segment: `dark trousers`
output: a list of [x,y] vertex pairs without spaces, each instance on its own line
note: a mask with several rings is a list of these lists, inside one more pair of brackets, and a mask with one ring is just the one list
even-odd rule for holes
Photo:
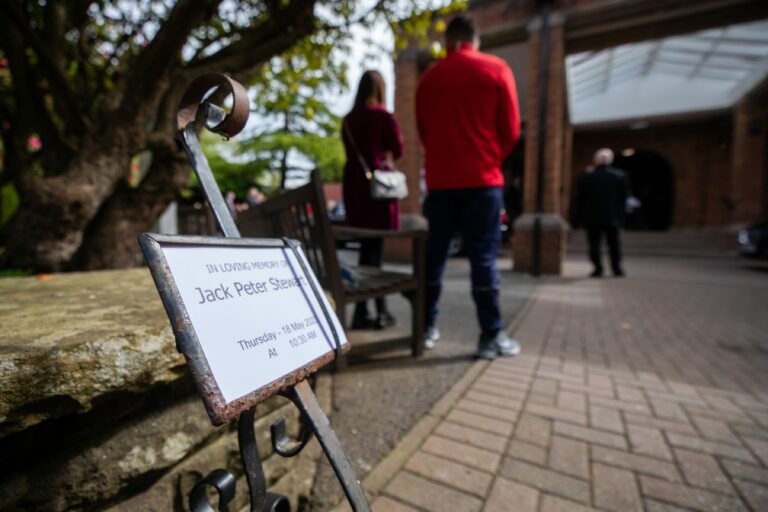
[[[381,267],[383,260],[383,239],[379,238],[369,238],[360,240],[359,265],[364,266]],[[382,313],[386,311],[386,302],[383,296],[375,299],[377,313]],[[355,315],[367,316],[367,306],[366,302],[361,302],[356,305]]]
[[452,237],[458,232],[463,236],[463,241],[468,252],[471,266],[472,297],[475,303],[477,316],[483,334],[493,335],[502,328],[498,294],[500,280],[496,262],[501,237],[500,226],[500,214],[503,203],[503,193],[500,187],[486,188],[445,190],[431,191],[425,200],[423,213],[429,222],[426,261],[426,326],[433,326],[438,312],[437,306],[442,286],[442,279]]
[[605,234],[609,250],[611,266],[614,273],[621,273],[621,253],[618,227],[612,226],[602,227],[587,227],[586,230],[589,247],[589,255],[592,262],[597,273],[602,273],[603,270],[601,252],[601,243],[602,235]]

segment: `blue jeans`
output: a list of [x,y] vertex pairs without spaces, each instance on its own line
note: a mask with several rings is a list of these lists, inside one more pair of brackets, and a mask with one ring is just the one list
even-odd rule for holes
[[433,326],[438,313],[438,302],[442,286],[442,280],[450,242],[455,233],[460,232],[469,255],[471,270],[472,294],[480,327],[484,335],[494,335],[502,328],[498,294],[500,280],[496,262],[501,236],[500,228],[503,191],[502,187],[488,187],[484,188],[440,190],[429,192],[424,204],[424,214],[429,222],[426,261],[426,326]]

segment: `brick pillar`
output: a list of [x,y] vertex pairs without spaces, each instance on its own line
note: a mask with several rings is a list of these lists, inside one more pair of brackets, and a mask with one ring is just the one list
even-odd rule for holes
[[[395,110],[394,114],[400,128],[404,143],[404,151],[402,157],[397,162],[397,168],[407,175],[409,196],[400,202],[401,222],[402,229],[422,228],[426,226],[426,222],[421,215],[421,206],[420,173],[423,166],[423,152],[417,130],[415,106],[416,89],[420,75],[419,60],[421,53],[417,50],[401,52],[395,63],[395,71],[396,83],[391,85],[395,87]],[[411,241],[400,239],[385,239],[384,256],[387,261],[409,262],[411,257]]]
[[404,141],[404,151],[402,157],[397,163],[398,168],[407,175],[409,191],[409,196],[400,203],[401,212],[405,214],[421,213],[420,171],[423,165],[423,152],[419,139],[416,120],[415,103],[416,91],[420,75],[418,64],[418,52],[412,52],[403,52],[395,62],[395,74],[396,78],[395,91],[395,117],[399,125]]
[[768,139],[768,109],[766,104],[758,104],[745,99],[735,107],[733,118],[732,171],[731,178],[731,198],[734,208],[731,214],[731,221],[740,224],[758,221],[768,214]]
[[[564,18],[556,14],[550,17],[550,34],[548,60],[549,70],[547,98],[544,172],[542,213],[540,217],[541,233],[541,273],[546,274],[561,274],[569,227],[562,215],[563,180],[569,176],[564,167],[566,139],[568,134],[566,123],[564,24]],[[537,174],[538,170],[539,82],[539,38],[540,22],[534,21],[529,27],[529,52],[528,92],[525,140],[524,214],[519,217],[515,225],[514,269],[518,271],[531,272],[533,268],[533,232],[536,215]]]

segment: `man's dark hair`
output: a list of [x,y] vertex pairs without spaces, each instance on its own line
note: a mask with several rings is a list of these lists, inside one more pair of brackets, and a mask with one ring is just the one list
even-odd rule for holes
[[475,30],[474,25],[471,19],[463,16],[457,16],[451,20],[447,27],[445,34],[446,40],[449,45],[458,42],[472,42],[475,35]]

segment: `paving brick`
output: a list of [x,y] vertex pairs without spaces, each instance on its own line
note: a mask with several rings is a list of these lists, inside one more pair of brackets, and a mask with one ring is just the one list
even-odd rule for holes
[[768,511],[768,486],[760,485],[754,483],[741,480],[735,480],[735,483],[745,500],[754,511]]
[[556,421],[554,427],[554,433],[588,442],[626,450],[628,448],[626,440],[623,436],[602,431],[570,424],[564,422]]
[[524,392],[528,392],[530,385],[527,383],[515,381],[510,381],[483,376],[475,380],[475,385],[479,385],[497,389],[511,389]]
[[620,433],[624,433],[625,429],[620,412],[617,410],[596,405],[590,405],[589,412],[590,425],[595,428]]
[[476,393],[481,393],[490,396],[497,396],[503,398],[518,400],[525,400],[528,391],[517,390],[519,389],[501,388],[481,383],[475,383],[469,390]]
[[585,371],[585,367],[583,364],[574,362],[567,359],[564,363],[562,371],[566,374],[582,378],[582,382],[584,381]]
[[727,473],[733,478],[737,478],[763,484],[768,486],[768,469],[758,467],[738,461],[723,459],[721,462]]
[[672,394],[668,393],[664,394],[653,391],[647,391],[646,394],[650,400],[671,401],[679,404],[683,404],[707,408],[707,404],[704,400],[696,396]]
[[724,421],[716,420],[695,415],[692,415],[692,420],[703,438],[736,445],[740,446],[741,444],[737,437],[732,432]]
[[473,401],[484,404],[490,405],[495,407],[517,411],[522,407],[522,400],[517,400],[506,397],[501,397],[470,390],[464,397],[467,400]]
[[561,390],[558,392],[557,405],[560,408],[584,414],[586,411],[586,398],[584,394]]
[[693,426],[688,422],[682,423],[675,421],[660,419],[651,416],[626,412],[624,412],[623,417],[628,424],[632,424],[660,429],[666,431],[692,435],[697,435],[697,433]]
[[556,407],[551,407],[528,402],[523,410],[528,413],[556,420],[560,420],[581,425],[587,425],[587,420],[585,412],[578,413],[580,412],[567,411]]
[[668,482],[647,476],[640,476],[642,492],[646,496],[703,512],[742,512],[746,510],[740,500],[736,497],[689,487],[675,483]]
[[504,436],[509,436],[513,431],[515,424],[511,422],[496,420],[465,411],[454,409],[445,417],[449,421],[480,430]]
[[493,487],[484,507],[483,512],[507,512],[511,511],[520,512],[536,512],[539,500],[539,492],[535,488],[524,485],[499,477],[493,482]]
[[587,385],[581,385],[568,382],[562,382],[559,389],[563,390],[582,393],[591,396],[599,396],[610,399],[615,398],[615,394],[612,388],[605,388],[591,387]]
[[545,465],[547,458],[547,451],[544,447],[530,443],[522,441],[518,439],[513,439],[510,444],[508,454],[513,458],[519,459],[541,465]]
[[609,399],[595,396],[590,398],[590,405],[596,405],[621,410],[638,414],[644,414],[649,415],[651,414],[650,409],[644,402],[627,402],[619,400]]
[[537,378],[533,380],[530,390],[531,393],[535,393],[545,395],[556,395],[558,385],[556,381],[545,379]]
[[672,455],[660,430],[648,427],[644,427],[635,425],[628,425],[628,433],[632,448],[632,451],[639,454],[651,456],[672,461]]
[[674,394],[692,397],[699,398],[699,394],[696,388],[689,384],[681,382],[673,381],[668,381],[667,385]]
[[684,448],[709,454],[711,455],[720,456],[752,463],[756,462],[755,458],[746,449],[725,444],[701,439],[701,438],[674,433],[668,433],[667,437],[672,445],[676,447]]
[[707,393],[703,395],[704,400],[708,403],[711,409],[725,413],[734,413],[738,414],[743,411],[733,403],[729,397],[717,396],[712,393]]
[[503,453],[507,444],[507,437],[501,436],[450,422],[444,421],[435,429],[435,433],[447,438],[466,443],[481,448],[498,453]]
[[408,504],[433,512],[444,512],[448,510],[456,512],[476,512],[482,509],[482,501],[475,497],[425,479],[407,472],[400,472],[393,479],[386,488],[385,493]]
[[665,503],[650,499],[645,499],[644,501],[646,508],[646,512],[689,512],[691,509],[684,509]]
[[517,419],[518,412],[500,408],[496,406],[484,404],[472,401],[466,398],[459,401],[456,405],[456,409],[462,410],[490,418],[504,421],[513,422]]
[[589,467],[588,446],[583,442],[559,436],[553,436],[549,453],[549,465],[552,469],[584,479],[589,479]]
[[632,402],[646,404],[646,400],[645,396],[642,391],[634,387],[623,385],[617,385],[616,389],[618,394],[619,400],[626,402]]
[[540,512],[591,512],[593,509],[572,501],[549,495],[543,495],[541,502],[542,502]]
[[560,369],[552,369],[550,370],[541,370],[536,373],[536,377],[542,379],[554,380],[561,383],[566,382],[577,384],[584,384],[585,382],[584,378],[580,376],[568,375],[570,374],[562,373]]
[[385,496],[381,496],[372,504],[373,512],[418,512],[417,510]]
[[523,483],[536,488],[541,491],[555,494],[583,503],[589,503],[590,494],[588,482],[553,471],[541,468],[521,461],[505,458],[498,473],[503,477]]
[[654,416],[661,418],[679,422],[688,423],[687,417],[682,407],[678,404],[672,401],[655,399],[650,401]]
[[469,494],[474,494],[481,498],[485,496],[493,480],[492,475],[446,459],[441,457],[422,452],[416,452],[406,464],[406,469],[414,473],[429,479],[463,491]]
[[744,441],[763,463],[763,465],[768,466],[768,442],[762,440],[744,437]]
[[643,382],[632,376],[627,374],[614,374],[613,377],[614,383],[618,386],[631,387],[640,390],[647,390],[659,393],[667,393],[670,391],[664,383],[656,381],[650,382]]
[[550,439],[552,428],[552,423],[550,420],[524,413],[520,417],[515,432],[515,438],[527,442],[545,447],[549,446]]
[[768,412],[748,411],[748,414],[755,419],[755,421],[763,427],[768,429]]
[[768,441],[768,429],[764,428],[744,425],[735,424],[730,426],[734,432],[740,436],[753,438],[765,441]]
[[606,375],[601,375],[588,370],[588,375],[587,382],[589,386],[597,388],[608,389],[613,389],[613,383],[610,377]]
[[665,462],[655,458],[635,454],[624,451],[607,448],[599,446],[591,446],[590,451],[592,460],[601,463],[655,476],[673,482],[680,482],[681,478],[675,465],[669,462]]
[[423,451],[449,459],[491,473],[495,472],[498,467],[501,458],[500,455],[490,451],[478,448],[434,435],[431,435],[424,443],[422,447]]
[[720,468],[717,462],[712,456],[696,452],[680,449],[675,449],[675,456],[687,482],[692,485],[726,493],[733,493],[733,488],[727,477]]
[[535,404],[552,408],[556,407],[556,395],[546,395],[535,393],[530,393],[527,398],[527,404]]
[[592,482],[595,506],[615,512],[643,512],[643,507],[635,477],[632,472],[598,464],[594,464]]
[[[682,404],[683,408],[691,415],[697,415],[717,420],[722,420],[724,416],[722,412],[711,409],[707,406],[699,406],[686,404]],[[739,424],[751,426],[755,426],[755,422],[748,414],[741,412],[740,413],[733,412],[727,414],[727,417],[729,424]]]

